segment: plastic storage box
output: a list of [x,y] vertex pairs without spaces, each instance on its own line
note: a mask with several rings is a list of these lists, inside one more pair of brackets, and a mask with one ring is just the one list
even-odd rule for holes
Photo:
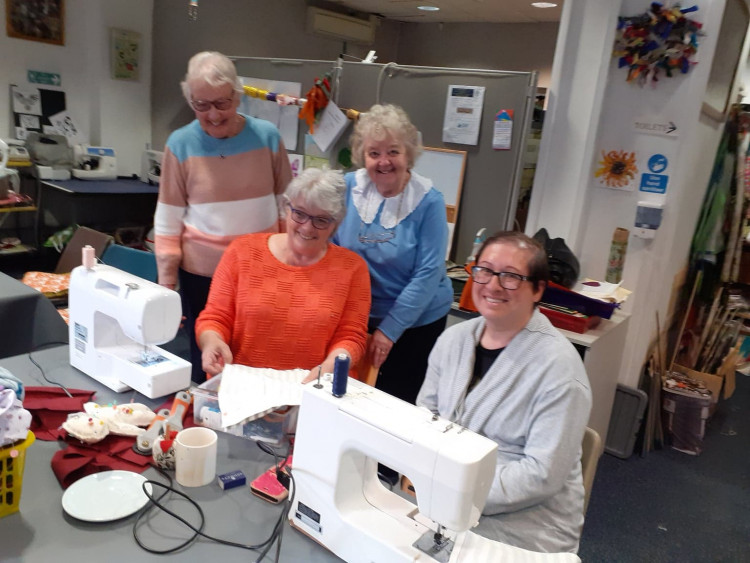
[[691,455],[697,455],[701,453],[705,428],[705,422],[708,417],[711,403],[711,393],[702,382],[673,373],[667,379],[663,388],[663,409],[666,421],[666,426],[672,441],[672,448]]
[[643,391],[618,384],[608,429],[605,448],[606,452],[622,459],[627,459],[632,455],[637,437],[648,401],[648,395]]
[[33,433],[29,431],[25,440],[0,448],[0,518],[19,511],[26,449],[36,440]]
[[221,416],[218,399],[218,392],[221,381],[221,374],[208,380],[197,388],[191,390],[194,399],[193,410],[195,424],[249,439],[259,441],[278,446],[287,443],[290,435],[295,433],[299,406],[283,407],[254,419],[247,419],[241,423],[225,428],[221,427]]

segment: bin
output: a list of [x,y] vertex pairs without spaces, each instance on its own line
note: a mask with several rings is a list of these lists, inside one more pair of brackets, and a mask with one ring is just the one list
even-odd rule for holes
[[35,435],[29,430],[26,439],[0,448],[0,518],[19,511],[26,449],[35,441]]
[[672,448],[691,455],[698,455],[702,451],[705,428],[705,422],[708,418],[712,398],[711,393],[702,382],[672,373],[665,382],[663,389],[663,408],[667,430],[672,442]]

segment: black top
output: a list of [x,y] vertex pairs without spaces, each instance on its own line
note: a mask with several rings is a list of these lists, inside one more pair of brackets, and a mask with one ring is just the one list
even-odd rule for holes
[[481,380],[490,368],[493,363],[504,349],[505,348],[493,349],[486,349],[479,342],[476,347],[476,353],[472,379],[469,385],[468,391],[470,392]]

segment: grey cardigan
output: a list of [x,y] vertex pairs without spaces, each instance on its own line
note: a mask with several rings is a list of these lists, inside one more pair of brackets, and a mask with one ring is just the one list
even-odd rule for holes
[[466,390],[472,376],[476,348],[486,323],[481,317],[452,326],[441,335],[431,353],[426,378],[417,399],[417,404],[498,442],[497,467],[482,519],[475,531],[486,537],[526,549],[548,552],[577,552],[583,521],[584,492],[581,474],[581,443],[591,407],[590,385],[581,358],[572,344],[536,309],[527,325],[513,338],[482,379],[467,396]]

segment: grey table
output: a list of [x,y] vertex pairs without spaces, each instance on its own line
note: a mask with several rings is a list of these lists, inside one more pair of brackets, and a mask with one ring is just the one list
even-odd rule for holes
[[[64,493],[50,467],[51,456],[65,444],[37,440],[27,451],[19,512],[0,519],[0,559],[5,562],[40,563],[50,561],[105,561],[118,562],[180,560],[202,562],[219,561],[223,563],[255,561],[258,553],[220,545],[201,539],[182,552],[170,555],[153,555],[139,548],[132,538],[133,516],[109,523],[86,523],[68,516],[62,509],[61,500]],[[191,496],[203,509],[206,519],[205,533],[240,543],[256,543],[267,537],[281,509],[252,495],[247,486],[224,491],[214,483],[199,488],[182,488],[175,482],[175,487]],[[96,390],[95,400],[105,403],[116,399],[119,403],[136,401],[154,408],[164,400],[151,400],[135,392],[117,394],[70,366],[67,346],[59,346],[32,354],[50,379],[72,388]],[[219,432],[217,474],[239,469],[251,480],[273,464],[273,458],[262,452],[254,442]],[[285,523],[280,560],[291,562],[341,561],[324,548],[292,528]],[[168,516],[161,513],[152,517],[140,531],[143,539],[152,547],[161,549],[176,545],[175,538],[187,538],[187,532]],[[0,364],[30,386],[48,385],[26,354],[0,360]],[[177,500],[169,504],[171,509],[184,511],[188,520],[195,521],[186,502]],[[150,468],[143,474],[149,479],[164,481],[157,472]],[[274,561],[275,545],[263,561]]]
[[0,358],[22,354],[48,343],[63,343],[68,341],[68,327],[51,302],[40,292],[5,274],[0,273]]

